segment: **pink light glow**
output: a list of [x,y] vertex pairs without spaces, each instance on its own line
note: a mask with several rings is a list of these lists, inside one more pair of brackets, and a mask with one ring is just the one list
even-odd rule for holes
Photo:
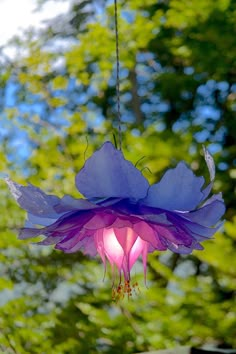
[[[117,269],[120,277],[119,282],[117,289],[117,293],[121,292],[121,290],[123,287],[122,294],[127,293],[131,296],[130,277],[130,272],[134,264],[140,255],[142,255],[144,267],[144,273],[146,273],[146,266],[148,245],[146,241],[142,240],[134,230],[128,227],[122,228],[105,228],[97,231],[95,235],[95,240],[97,247],[98,252],[102,259],[104,264],[106,264],[106,258],[111,265],[112,269],[113,277],[113,282],[115,276],[114,265]],[[122,273],[124,277],[124,286],[121,285]]]

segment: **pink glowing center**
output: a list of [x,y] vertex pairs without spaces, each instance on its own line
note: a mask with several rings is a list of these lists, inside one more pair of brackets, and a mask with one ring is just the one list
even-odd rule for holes
[[[95,235],[95,239],[97,250],[101,257],[105,266],[106,266],[106,260],[108,260],[112,268],[113,280],[114,282],[115,272],[114,266],[118,269],[119,279],[119,284],[116,290],[119,296],[119,292],[124,293],[128,293],[128,295],[131,295],[130,272],[134,264],[141,254],[143,261],[144,272],[146,275],[146,267],[148,247],[148,243],[139,237],[136,232],[132,229],[128,227],[122,228],[112,228],[106,229],[106,228],[98,230]],[[124,277],[124,284],[121,284],[122,273]],[[137,286],[136,282],[133,286]]]

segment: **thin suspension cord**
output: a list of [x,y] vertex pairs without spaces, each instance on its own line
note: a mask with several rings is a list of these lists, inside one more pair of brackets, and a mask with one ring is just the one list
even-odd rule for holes
[[117,105],[118,125],[119,148],[121,151],[122,147],[122,143],[121,124],[121,119],[120,100],[120,62],[119,43],[119,38],[118,19],[117,0],[114,0],[115,16],[115,26],[116,46],[116,93]]

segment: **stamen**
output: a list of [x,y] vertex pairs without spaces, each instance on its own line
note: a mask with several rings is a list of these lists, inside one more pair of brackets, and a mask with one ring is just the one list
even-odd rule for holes
[[132,284],[130,284],[130,280],[125,280],[124,284],[120,283],[117,287],[113,286],[112,291],[112,300],[116,302],[123,300],[126,295],[128,299],[134,295],[132,294],[136,294],[141,291],[140,290],[139,287],[138,282],[136,282]]

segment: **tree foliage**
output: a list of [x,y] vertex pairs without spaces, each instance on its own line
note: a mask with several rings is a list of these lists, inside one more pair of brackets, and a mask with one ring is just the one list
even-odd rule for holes
[[[181,345],[197,345],[212,343],[221,346],[235,347],[236,309],[235,295],[236,283],[235,245],[236,241],[235,197],[236,159],[236,82],[236,38],[235,34],[236,6],[234,0],[177,0],[131,0],[119,2],[121,77],[122,143],[125,156],[140,168],[151,183],[156,182],[166,169],[183,159],[189,163],[197,174],[208,174],[201,151],[201,143],[207,145],[215,158],[217,170],[214,192],[223,192],[227,207],[225,227],[217,233],[215,239],[204,243],[205,249],[188,256],[179,256],[166,252],[149,256],[148,287],[144,285],[138,265],[134,277],[139,283],[140,292],[132,299],[116,303],[112,302],[109,273],[103,281],[103,271],[98,259],[91,260],[79,253],[70,255],[17,240],[16,231],[23,224],[24,214],[11,198],[3,181],[0,181],[1,204],[0,233],[1,256],[0,297],[0,350],[5,353],[52,353],[60,354],[71,353],[131,353]],[[105,1],[73,1],[68,12],[49,22],[44,30],[25,33],[24,38],[16,38],[12,43],[18,54],[15,59],[5,61],[0,70],[0,103],[1,107],[0,126],[0,171],[21,183],[28,181],[59,197],[66,193],[79,197],[74,185],[74,176],[83,165],[86,158],[104,141],[113,139],[117,132],[114,18],[113,5]]]

